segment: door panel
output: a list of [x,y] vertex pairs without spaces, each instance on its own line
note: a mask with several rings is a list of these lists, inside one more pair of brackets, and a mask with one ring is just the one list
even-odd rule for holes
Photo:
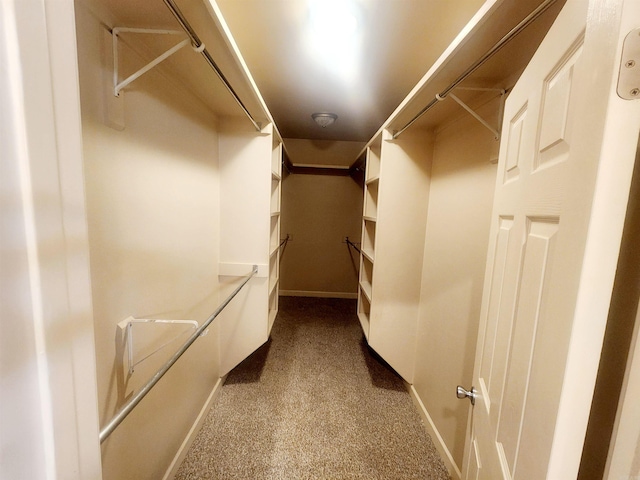
[[569,152],[569,144],[567,140],[567,132],[569,128],[569,107],[574,75],[574,67],[582,52],[581,43],[573,49],[570,48],[567,57],[561,59],[560,64],[554,69],[544,83],[539,136],[537,153],[535,161],[534,171],[566,159]]
[[[580,272],[579,256],[571,255],[573,250],[583,251],[588,223],[573,222],[573,216],[588,217],[594,185],[593,177],[582,174],[584,160],[573,153],[575,116],[579,111],[575,82],[586,75],[580,70],[587,2],[568,2],[507,101],[499,166],[493,214],[493,222],[484,295],[475,380],[480,394],[473,413],[471,443],[467,450],[468,456],[466,478],[525,479],[547,478],[547,468],[551,452],[571,329],[571,322]],[[581,201],[574,203],[567,200],[579,197]]]
[[494,355],[494,349],[505,352],[504,345],[506,338],[498,334],[504,332],[504,328],[498,328],[497,318],[504,318],[504,315],[498,315],[498,311],[501,305],[505,304],[501,302],[503,291],[510,285],[503,280],[506,266],[507,253],[512,236],[513,218],[500,218],[496,242],[496,249],[492,274],[491,294],[489,300],[489,308],[484,349],[485,355],[482,360],[480,379],[486,406],[490,409],[490,400],[493,395],[501,396],[501,392],[495,390],[501,388],[505,365],[498,355]]
[[526,242],[523,250],[522,275],[516,299],[517,309],[513,325],[508,327],[512,331],[509,356],[507,362],[508,367],[498,427],[497,441],[502,445],[509,470],[513,474],[515,469],[521,431],[526,409],[526,399],[534,353],[534,341],[543,312],[548,285],[546,281],[549,267],[553,260],[554,240],[558,231],[558,224],[554,219],[544,220],[535,220],[527,219],[527,231]]

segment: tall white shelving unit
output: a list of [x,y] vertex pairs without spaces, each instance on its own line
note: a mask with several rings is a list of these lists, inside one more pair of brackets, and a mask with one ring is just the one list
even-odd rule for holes
[[270,333],[278,311],[279,285],[279,268],[281,251],[280,247],[281,215],[281,193],[282,173],[283,145],[282,140],[274,134],[273,139],[273,146],[271,160],[271,186],[270,209],[269,276],[269,288],[268,309],[269,313],[268,324],[268,332]]
[[392,140],[391,132],[383,129],[370,143],[365,151],[366,171],[365,176],[358,306],[358,316],[369,345],[381,355],[407,380],[411,381],[414,367],[415,333],[417,324],[429,187],[429,175],[432,148],[431,135],[427,133],[407,134],[400,142]]
[[364,193],[361,248],[358,305],[358,316],[365,335],[368,340],[371,321],[371,307],[373,287],[373,275],[375,256],[375,244],[378,204],[378,192],[380,173],[380,160],[381,142],[379,136],[372,143],[365,151],[365,163],[366,161]]
[[[508,26],[528,16],[541,3],[534,0],[487,0],[481,8],[380,128],[357,158],[366,162],[358,302],[358,316],[369,345],[379,354],[410,384],[414,379],[424,250],[426,233],[430,183],[430,171],[433,158],[434,132],[465,113],[461,105],[470,113],[494,99],[511,86],[530,58],[563,2],[549,8],[541,17],[499,50],[499,54],[483,62],[467,76],[461,77],[473,62],[484,57],[509,30]],[[499,122],[492,118],[487,122],[473,114],[494,132],[499,131]]]

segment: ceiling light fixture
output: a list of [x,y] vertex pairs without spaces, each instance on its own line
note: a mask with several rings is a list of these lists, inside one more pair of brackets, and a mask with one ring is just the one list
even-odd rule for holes
[[311,116],[315,122],[323,128],[331,125],[337,120],[338,116],[333,113],[313,113]]

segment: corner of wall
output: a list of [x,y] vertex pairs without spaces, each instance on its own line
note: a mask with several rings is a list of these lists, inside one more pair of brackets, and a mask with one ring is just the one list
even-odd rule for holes
[[461,480],[462,474],[460,469],[453,458],[452,454],[447,447],[442,437],[438,431],[429,413],[413,385],[405,384],[422,418],[425,429],[428,434],[431,438],[447,469],[453,480]]

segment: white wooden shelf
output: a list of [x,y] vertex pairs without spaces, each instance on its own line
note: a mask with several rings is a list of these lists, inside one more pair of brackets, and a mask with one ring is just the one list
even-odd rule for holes
[[270,332],[273,325],[279,309],[275,308],[274,309],[270,309],[269,314],[269,332]]
[[362,255],[368,260],[373,263],[374,261],[374,254],[372,251],[368,251],[364,249],[362,249]]
[[367,186],[375,183],[379,181],[379,176],[375,176],[375,177],[368,179],[367,179],[365,183]]
[[279,283],[279,278],[276,278],[272,285],[270,286],[269,293],[270,296],[275,292],[278,287]]
[[369,324],[369,316],[363,313],[358,313],[358,318],[365,333],[365,336],[368,340]]
[[369,302],[371,302],[372,296],[372,284],[366,281],[361,281],[360,284],[361,289],[364,294]]

